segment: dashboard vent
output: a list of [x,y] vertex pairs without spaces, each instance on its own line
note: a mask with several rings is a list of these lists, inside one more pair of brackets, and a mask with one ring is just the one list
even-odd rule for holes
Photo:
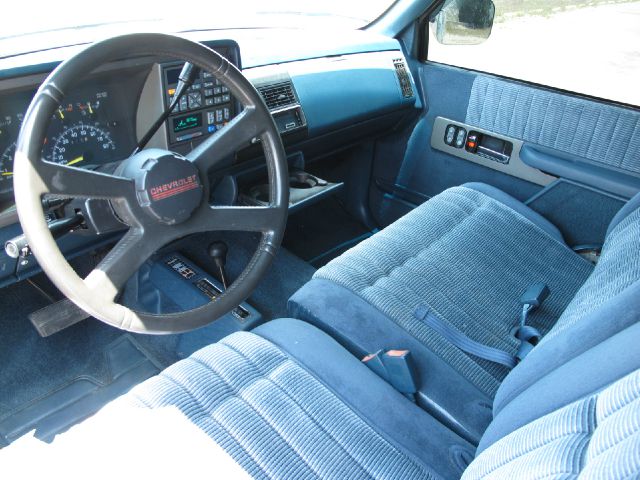
[[405,98],[410,98],[414,96],[414,95],[410,79],[407,70],[406,65],[403,59],[394,59],[393,61],[397,76],[401,87],[402,93]]
[[294,93],[292,84],[289,80],[283,82],[261,86],[257,88],[264,100],[269,110],[275,110],[287,106],[297,104],[295,93]]

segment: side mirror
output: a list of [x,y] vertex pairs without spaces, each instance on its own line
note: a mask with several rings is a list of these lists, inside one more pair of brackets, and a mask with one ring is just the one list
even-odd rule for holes
[[490,36],[495,14],[495,7],[492,0],[447,0],[444,4],[431,23],[431,29],[435,30],[434,35],[438,42],[447,45],[473,45],[482,43]]

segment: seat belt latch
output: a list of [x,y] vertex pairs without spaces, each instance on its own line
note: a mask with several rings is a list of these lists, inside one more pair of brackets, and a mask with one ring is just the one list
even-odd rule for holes
[[526,325],[529,314],[541,306],[544,301],[549,295],[550,291],[547,285],[543,283],[536,283],[527,288],[521,297],[520,302],[523,306],[519,325],[516,330],[515,335],[520,342],[518,350],[516,354],[516,360],[519,362],[525,358],[539,341],[541,337],[540,333],[536,328]]

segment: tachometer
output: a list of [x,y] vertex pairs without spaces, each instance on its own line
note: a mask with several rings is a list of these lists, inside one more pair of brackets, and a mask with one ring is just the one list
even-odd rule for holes
[[65,128],[58,136],[53,139],[53,145],[47,159],[48,160],[59,164],[85,166],[108,162],[113,153],[116,149],[116,146],[110,135],[109,131],[99,126],[81,122]]
[[6,186],[11,183],[13,175],[13,161],[15,153],[16,148],[16,144],[14,141],[10,146],[5,149],[0,157],[0,191],[6,190]]

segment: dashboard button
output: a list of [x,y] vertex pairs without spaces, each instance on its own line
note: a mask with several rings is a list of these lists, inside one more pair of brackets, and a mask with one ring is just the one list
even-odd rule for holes
[[190,109],[194,109],[198,108],[202,106],[202,95],[199,93],[189,93],[188,96],[188,101],[189,107]]
[[212,98],[206,98],[205,100],[205,104],[206,106],[210,106],[214,105],[214,99]]
[[215,113],[214,111],[211,111],[207,112],[207,123],[210,125],[214,123],[215,123]]
[[213,89],[215,95],[218,95],[222,93],[222,88],[218,86]]
[[[180,99],[179,107],[180,111],[186,111],[188,108],[187,97],[185,96]],[[177,111],[177,108],[176,109]]]

